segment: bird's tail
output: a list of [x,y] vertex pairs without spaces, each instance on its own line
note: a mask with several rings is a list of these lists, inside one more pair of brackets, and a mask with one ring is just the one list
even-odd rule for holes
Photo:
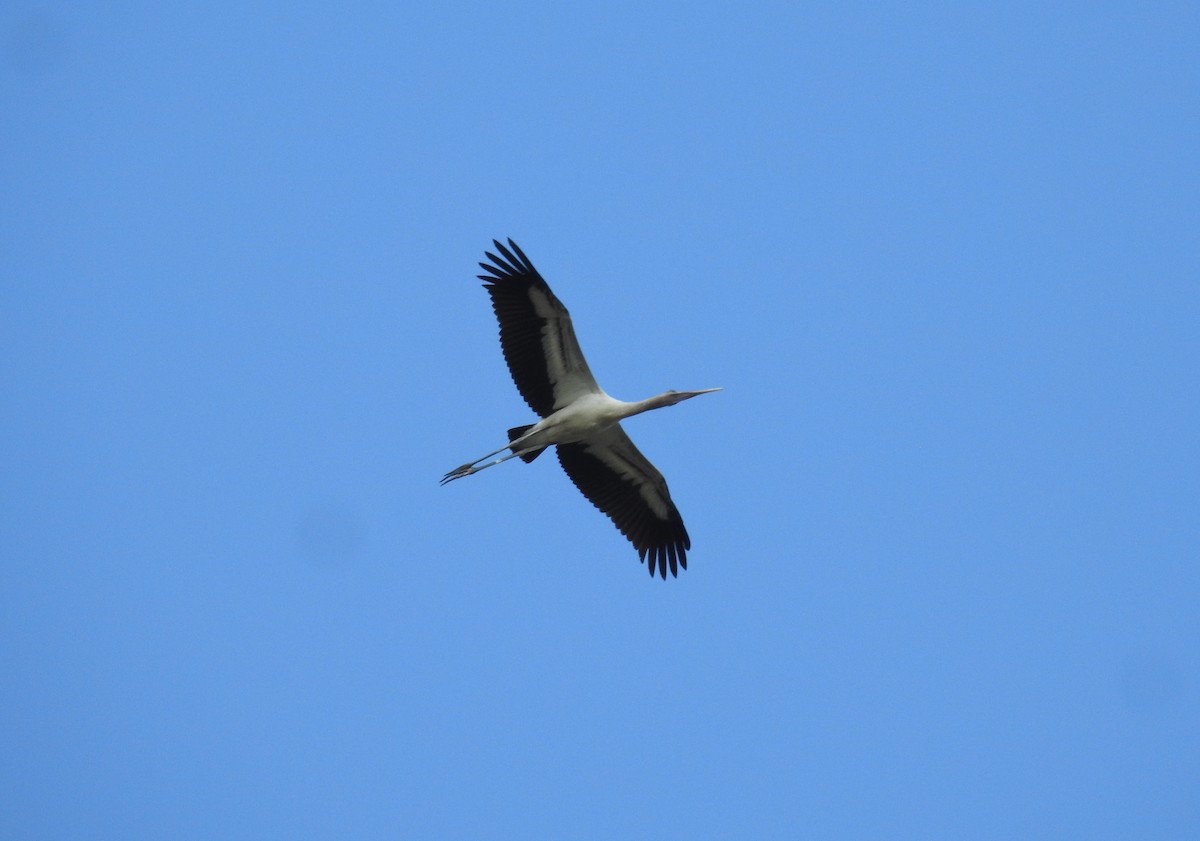
[[[515,427],[508,430],[508,440],[512,442],[518,439],[527,433],[535,424]],[[523,462],[527,463],[531,462],[547,448],[543,447],[522,453],[518,456]]]

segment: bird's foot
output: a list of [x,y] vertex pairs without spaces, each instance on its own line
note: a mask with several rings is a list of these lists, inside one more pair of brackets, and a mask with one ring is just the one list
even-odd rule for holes
[[456,468],[448,473],[441,479],[440,484],[444,485],[456,479],[471,475],[478,470],[473,463],[468,463]]

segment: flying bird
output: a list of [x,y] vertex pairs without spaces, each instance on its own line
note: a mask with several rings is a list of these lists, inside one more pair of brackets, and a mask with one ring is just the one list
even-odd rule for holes
[[[686,553],[691,547],[690,538],[661,473],[639,451],[622,428],[619,421],[646,411],[672,405],[719,388],[684,391],[669,390],[641,401],[624,402],[607,395],[596,382],[578,344],[568,311],[520,248],[509,238],[507,247],[494,239],[498,254],[484,252],[490,262],[478,264],[488,274],[479,276],[490,296],[499,325],[501,346],[514,383],[530,408],[541,418],[537,423],[509,428],[507,445],[448,472],[441,481],[443,485],[516,457],[529,464],[549,446],[556,445],[559,462],[578,489],[630,540],[652,576],[657,572],[665,579],[668,566],[673,577],[687,567]],[[490,462],[486,459],[511,451]]]

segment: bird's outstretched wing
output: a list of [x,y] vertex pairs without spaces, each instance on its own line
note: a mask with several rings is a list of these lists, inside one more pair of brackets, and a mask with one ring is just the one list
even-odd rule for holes
[[647,563],[652,577],[657,571],[665,580],[668,565],[673,576],[677,576],[679,568],[686,569],[686,552],[690,547],[690,540],[680,514],[670,497],[665,479],[637,448],[620,426],[616,424],[577,443],[559,444],[557,448],[559,461],[574,484],[597,508],[607,515],[636,548],[641,559]]
[[519,247],[509,238],[507,247],[494,239],[499,255],[486,251],[490,263],[479,264],[488,274],[479,276],[488,292],[500,327],[501,346],[514,383],[531,409],[543,418],[586,394],[601,391],[590,371],[577,342],[569,313]]

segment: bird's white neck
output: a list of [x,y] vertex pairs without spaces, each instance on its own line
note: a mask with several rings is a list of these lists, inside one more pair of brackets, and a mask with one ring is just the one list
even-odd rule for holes
[[675,393],[668,391],[642,400],[626,403],[623,413],[623,417],[628,417],[662,407],[672,405],[677,401]]

